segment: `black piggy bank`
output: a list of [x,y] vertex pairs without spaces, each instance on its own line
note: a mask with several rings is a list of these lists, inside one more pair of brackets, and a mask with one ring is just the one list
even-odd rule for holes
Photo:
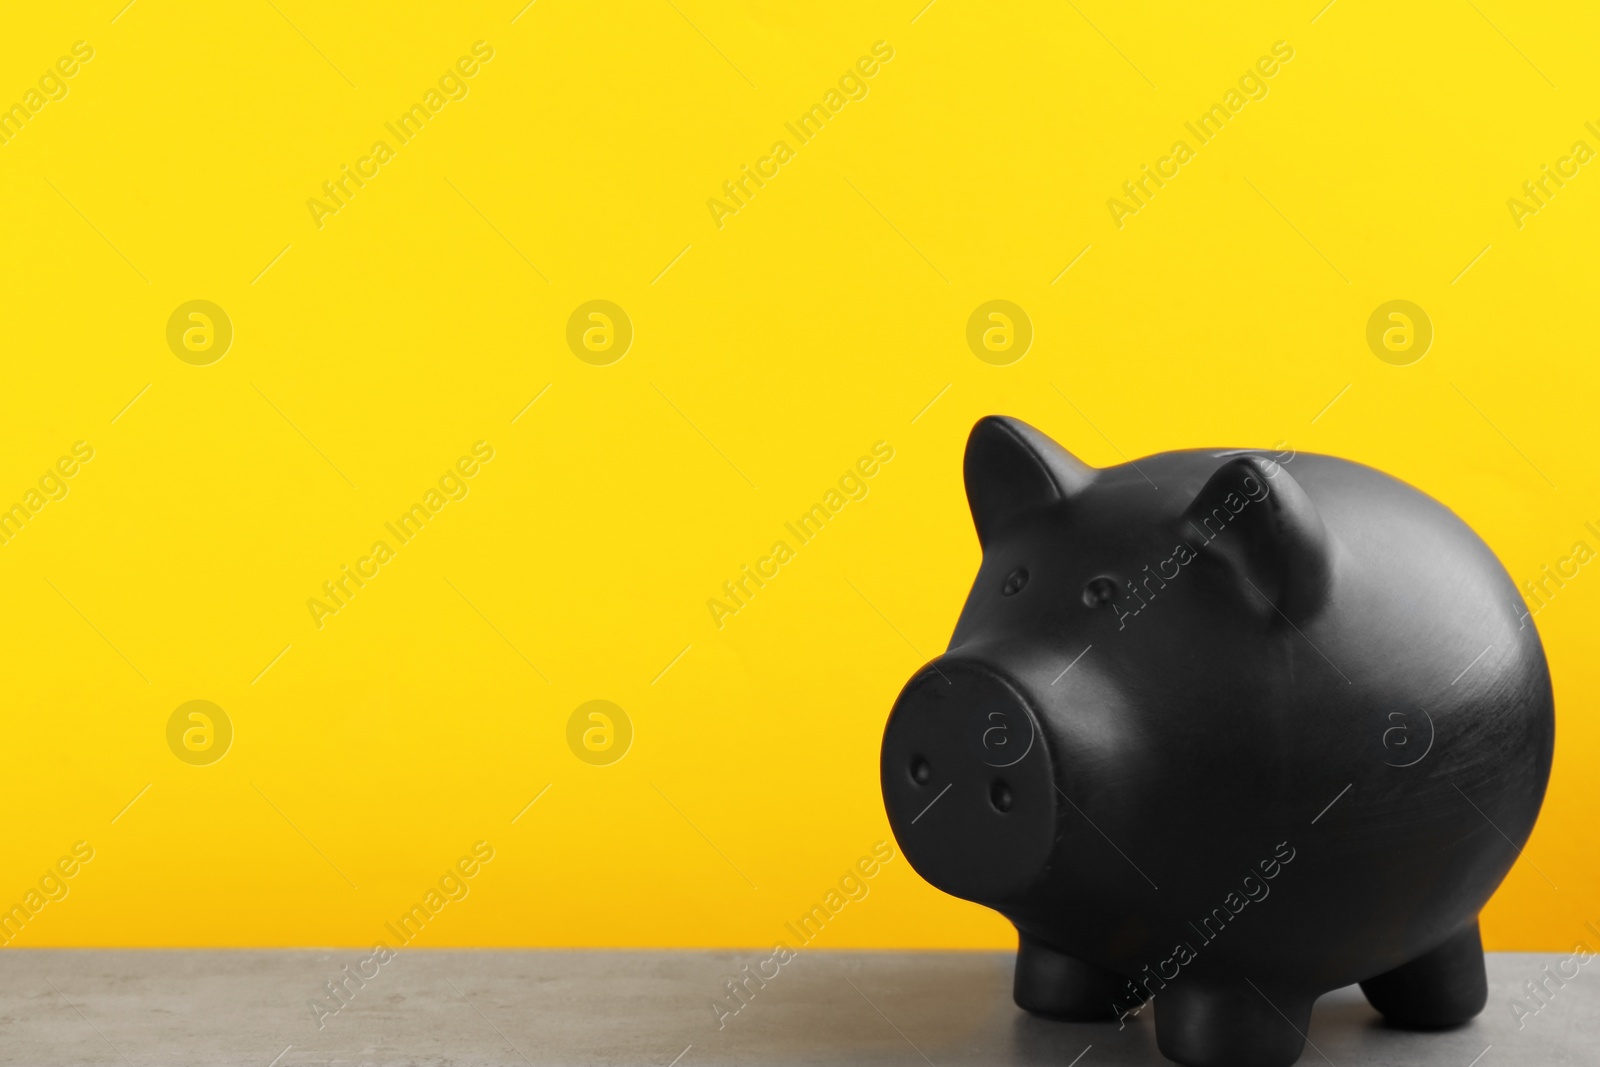
[[1542,646],[1514,585],[1487,546],[1447,508],[1398,480],[1356,463],[1319,455],[1233,450],[1178,451],[1095,470],[1022,421],[992,415],[974,426],[965,452],[965,486],[984,557],[947,651],[917,672],[897,698],[882,739],[881,783],[891,827],[911,865],[935,887],[1002,912],[1019,930],[1014,1001],[1030,1013],[1072,1020],[1124,1020],[1153,1000],[1158,1048],[1179,1064],[1274,1067],[1298,1060],[1316,997],[1356,981],[1392,1026],[1423,1029],[1457,1026],[1481,1011],[1488,995],[1477,916],[1529,838],[1547,785],[1554,740],[1552,691]]

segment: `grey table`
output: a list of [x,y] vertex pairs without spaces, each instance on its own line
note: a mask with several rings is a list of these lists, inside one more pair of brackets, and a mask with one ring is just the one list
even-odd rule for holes
[[[403,951],[386,963],[362,963],[370,954],[351,950],[241,951],[0,950],[0,1064],[296,1067],[311,1064],[478,1065],[620,1065],[698,1067],[708,1064],[1054,1065],[1160,1064],[1149,1011],[1125,1027],[1052,1023],[1027,1017],[1009,1002],[1011,954],[802,952],[753,993],[735,1015],[725,982],[768,957],[762,952]],[[1490,1004],[1473,1025],[1440,1035],[1387,1030],[1353,987],[1318,1002],[1302,1064],[1475,1066],[1600,1064],[1600,963],[1559,986],[1547,981],[1544,1003],[1529,1000],[1523,986],[1565,957],[1500,953],[1489,958]],[[324,984],[347,974],[377,971],[370,980],[346,979],[345,1000],[333,1001]],[[1510,1006],[1515,996],[1529,1007],[1520,1020]]]

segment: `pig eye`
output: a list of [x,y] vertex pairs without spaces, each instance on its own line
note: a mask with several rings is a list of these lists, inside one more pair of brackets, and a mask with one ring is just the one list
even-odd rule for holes
[[1083,601],[1086,606],[1093,608],[1103,607],[1117,597],[1118,593],[1117,586],[1113,580],[1105,576],[1099,576],[1089,581],[1084,588]]
[[1029,577],[1027,570],[1019,567],[1012,571],[1005,580],[1002,589],[1002,596],[1011,596],[1018,592],[1027,584]]

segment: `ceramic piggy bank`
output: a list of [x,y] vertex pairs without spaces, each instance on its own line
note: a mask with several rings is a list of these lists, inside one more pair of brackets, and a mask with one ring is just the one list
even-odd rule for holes
[[1554,738],[1552,691],[1541,643],[1512,582],[1487,546],[1443,504],[1369,467],[1327,456],[1248,450],[1181,450],[1096,470],[1019,420],[988,416],[973,428],[965,454],[965,484],[983,560],[946,652],[913,675],[894,704],[881,745],[881,786],[893,831],[914,868],[937,888],[1002,912],[1019,930],[1014,1001],[1043,1017],[1127,1022],[1151,1001],[1160,1052],[1181,1064],[1273,1067],[1298,1060],[1316,997],[1355,982],[1392,1025],[1430,1030],[1462,1024],[1485,1006],[1486,982],[1477,916],[1529,838],[1548,781]]

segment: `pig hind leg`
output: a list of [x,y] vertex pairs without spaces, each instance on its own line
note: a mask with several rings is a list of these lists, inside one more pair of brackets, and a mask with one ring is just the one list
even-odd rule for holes
[[1078,1022],[1098,1021],[1115,1018],[1119,1013],[1118,1002],[1127,1002],[1122,1009],[1138,1007],[1126,980],[1115,974],[1066,954],[1025,933],[1019,933],[1019,946],[1014,979],[1014,1000],[1019,1007],[1035,1015]]
[[1369,1002],[1394,1026],[1409,1029],[1440,1029],[1461,1025],[1478,1014],[1487,1002],[1486,971],[1478,924],[1474,921],[1442,944],[1419,958],[1361,983],[1361,987]]

